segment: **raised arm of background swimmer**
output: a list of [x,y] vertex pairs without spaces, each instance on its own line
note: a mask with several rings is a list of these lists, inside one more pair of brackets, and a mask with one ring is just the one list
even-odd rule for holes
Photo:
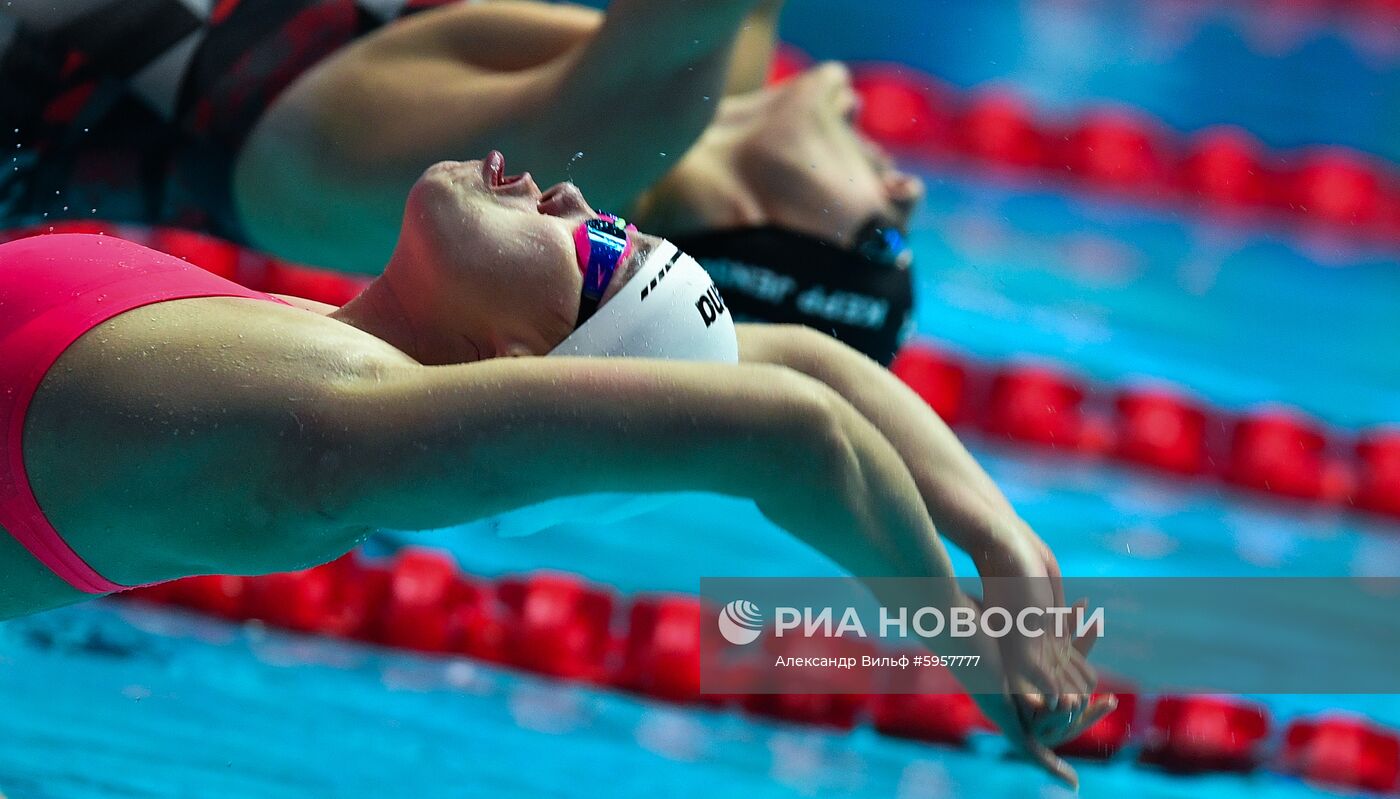
[[570,179],[587,187],[596,206],[621,212],[674,165],[710,123],[729,77],[731,52],[747,15],[757,11],[735,57],[735,87],[754,88],[767,64],[780,0],[613,0],[605,17],[590,9],[543,3],[457,4],[420,14],[370,35],[330,57],[288,89],[264,115],[236,164],[235,193],[243,223],[256,242],[289,257],[363,271],[376,271],[390,255],[404,195],[427,164],[507,145],[515,158],[534,165],[542,182]]

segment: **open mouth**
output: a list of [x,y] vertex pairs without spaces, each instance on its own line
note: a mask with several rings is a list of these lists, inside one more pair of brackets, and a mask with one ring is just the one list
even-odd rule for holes
[[529,177],[528,172],[517,175],[509,176],[505,174],[505,157],[498,151],[492,151],[487,157],[483,163],[484,178],[488,186],[492,188],[509,188],[519,184]]

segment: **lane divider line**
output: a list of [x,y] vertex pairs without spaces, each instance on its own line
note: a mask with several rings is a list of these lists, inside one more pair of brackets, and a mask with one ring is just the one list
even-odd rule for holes
[[[966,746],[972,736],[993,728],[946,670],[919,669],[911,694],[758,694],[738,696],[702,695],[700,673],[701,629],[718,615],[693,595],[643,594],[627,597],[568,573],[540,572],[491,580],[464,574],[448,552],[406,546],[389,561],[367,561],[354,554],[305,571],[259,577],[217,576],[195,577],[127,592],[124,598],[175,606],[237,622],[256,622],[301,633],[346,639],[429,655],[468,658],[573,683],[630,693],[658,701],[722,708],[773,721],[843,731],[868,723],[883,735],[949,746]],[[1400,786],[1400,732],[1348,713],[1324,712],[1290,720],[1281,730],[1264,705],[1237,697],[1180,695],[1148,697],[1123,680],[1103,679],[1098,690],[1117,693],[1121,705],[1077,739],[1058,748],[1064,756],[1090,760],[1125,758],[1171,773],[1245,773],[1263,769],[1298,776],[1318,786],[1385,793]]]
[[[1062,183],[1082,190],[1145,203],[1164,201],[1193,208],[1212,219],[1283,224],[1400,249],[1400,171],[1377,157],[1346,147],[1319,146],[1287,151],[1270,151],[1248,132],[1235,126],[1216,126],[1186,136],[1139,112],[1120,106],[1094,107],[1069,120],[1048,119],[1010,88],[995,86],[961,92],[916,69],[897,64],[865,63],[852,65],[854,83],[862,102],[855,120],[863,131],[898,155],[934,166],[951,160]],[[770,77],[775,82],[786,80],[810,65],[810,59],[792,47],[784,47],[776,58]]]
[[977,430],[994,440],[1037,448],[1044,452],[1095,460],[1108,460],[1184,479],[1213,482],[1285,500],[1362,511],[1400,520],[1400,427],[1385,426],[1353,433],[1334,429],[1298,409],[1267,402],[1240,414],[1216,409],[1184,389],[1158,382],[1114,386],[1096,385],[1058,365],[1012,361],[982,365],[920,340],[903,348],[890,369],[927,402],[949,426]]

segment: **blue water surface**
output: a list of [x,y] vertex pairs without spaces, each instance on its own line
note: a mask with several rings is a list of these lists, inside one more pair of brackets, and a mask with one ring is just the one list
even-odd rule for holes
[[1116,384],[1158,379],[1184,386],[1220,407],[1238,411],[1266,401],[1290,404],[1339,426],[1357,428],[1400,422],[1400,273],[1396,250],[1314,231],[1299,231],[1267,216],[1225,218],[1107,195],[1066,195],[1060,185],[945,172],[925,175],[929,199],[914,223],[914,242],[919,258],[919,331],[974,356],[998,361],[1034,355],[1075,367],[1080,374]]
[[1397,66],[1400,62],[1400,15],[1338,18],[1298,10],[1304,4],[1184,0],[1127,3],[1114,0],[876,0],[805,0],[799,8],[794,2],[784,19],[783,38],[821,59],[894,62],[915,67],[962,89],[994,82],[1013,86],[1052,117],[1071,118],[1091,104],[1119,104],[1139,109],[1183,133],[1218,124],[1242,125],[1275,149],[1325,143],[1348,146],[1400,161],[1400,106],[1396,101]]

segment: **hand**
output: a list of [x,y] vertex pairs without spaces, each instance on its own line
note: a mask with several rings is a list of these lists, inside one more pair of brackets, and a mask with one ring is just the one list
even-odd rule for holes
[[[1010,678],[1007,693],[991,695],[987,694],[973,696],[983,712],[1003,733],[1014,749],[1072,788],[1077,788],[1078,782],[1074,768],[1053,752],[1053,748],[1080,735],[1117,707],[1117,698],[1111,695],[1096,697],[1081,711],[1070,709],[1067,703],[1054,708],[1048,707],[1040,695],[1019,692],[1011,686],[1020,680]],[[1086,657],[1096,642],[1096,637],[1077,638],[1072,644],[1081,657]]]
[[[1007,609],[1014,617],[1023,608],[1065,607],[1063,584],[1058,564],[1048,547],[1018,519],[1011,529],[1015,532],[976,552],[977,565],[984,584],[983,604]],[[999,640],[1007,676],[1022,679],[1022,684],[1012,684],[1013,691],[1039,695],[1047,708],[1073,713],[1081,711],[1095,680],[1092,670],[1084,660],[1084,653],[1073,646],[1067,629],[1060,636],[1049,635],[1033,638],[1012,635]]]

